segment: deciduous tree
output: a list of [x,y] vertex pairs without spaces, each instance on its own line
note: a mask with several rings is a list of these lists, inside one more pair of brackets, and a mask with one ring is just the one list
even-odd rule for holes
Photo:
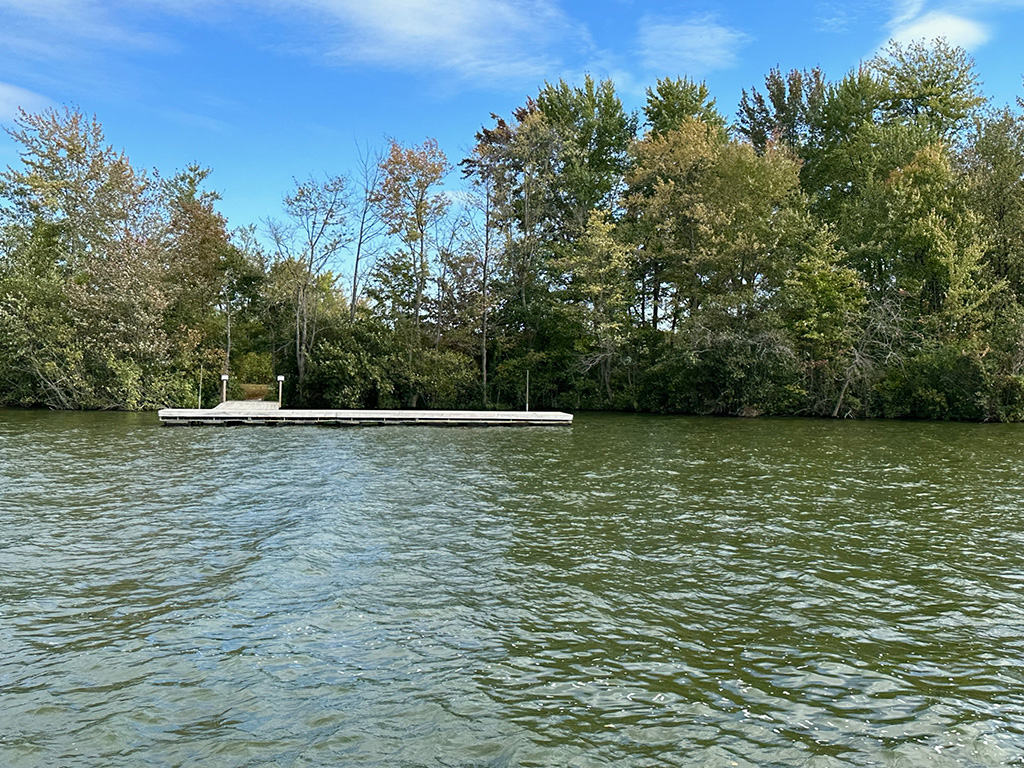
[[287,276],[291,296],[290,300],[293,317],[293,333],[298,393],[303,399],[306,395],[305,384],[307,359],[316,342],[324,294],[333,292],[334,275],[329,269],[350,239],[346,226],[346,180],[340,176],[329,176],[321,180],[312,177],[303,182],[296,182],[295,188],[284,197],[285,220],[268,220],[267,229],[274,244],[278,273]]

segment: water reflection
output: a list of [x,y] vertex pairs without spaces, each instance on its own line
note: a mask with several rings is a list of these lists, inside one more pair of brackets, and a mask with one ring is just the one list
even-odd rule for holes
[[149,415],[0,413],[0,660],[5,724],[0,733],[0,763],[7,765],[176,765],[199,762],[228,765],[1012,765],[1024,754],[1024,605],[1021,429],[1001,426],[714,420],[607,416],[579,416],[573,429],[160,429]]

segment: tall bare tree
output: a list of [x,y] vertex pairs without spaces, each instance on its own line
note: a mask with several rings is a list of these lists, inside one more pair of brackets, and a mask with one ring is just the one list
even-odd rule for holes
[[322,181],[312,177],[301,183],[297,181],[294,190],[284,197],[285,221],[269,220],[266,228],[274,244],[278,265],[284,268],[290,278],[294,316],[294,336],[297,382],[300,398],[304,393],[307,359],[317,336],[321,281],[325,276],[333,283],[328,267],[351,239],[346,229],[346,180],[340,176],[328,176]]
[[352,244],[354,248],[349,312],[351,321],[355,320],[357,308],[361,293],[360,278],[366,271],[368,261],[373,261],[379,254],[383,246],[382,236],[386,230],[386,225],[373,201],[379,193],[383,177],[382,162],[384,158],[381,151],[367,147],[357,147],[357,168],[356,175],[358,187],[353,203],[356,218]]

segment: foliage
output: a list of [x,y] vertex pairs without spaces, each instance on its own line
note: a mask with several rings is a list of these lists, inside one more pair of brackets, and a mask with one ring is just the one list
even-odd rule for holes
[[611,81],[548,82],[506,117],[494,116],[460,166],[470,188],[450,186],[450,163],[435,140],[365,150],[353,179],[334,174],[298,182],[284,198],[283,218],[267,222],[266,247],[253,227],[230,231],[208,183],[210,171],[196,163],[168,177],[139,170],[107,144],[99,122],[72,108],[20,115],[10,132],[23,159],[0,176],[0,403],[65,408],[137,408],[217,402],[220,372],[230,372],[232,395],[262,391],[283,373],[287,403],[331,407],[526,407],[539,408],[606,408],[746,416],[761,414],[1020,421],[1024,411],[1024,107],[989,110],[967,53],[941,41],[890,46],[872,60],[831,82],[820,69],[768,72],[763,87],[742,92],[735,126],[728,126],[706,84],[685,76],[657,79],[639,116],[626,111]]
[[818,68],[803,71],[793,70],[783,77],[780,68],[773,68],[765,78],[765,95],[753,87],[749,93],[743,89],[740,103],[737,130],[759,153],[764,153],[770,145],[780,144],[791,148],[803,155],[814,141],[821,122],[827,86],[823,72]]
[[646,121],[652,133],[662,135],[678,128],[686,121],[695,119],[719,130],[724,139],[725,134],[726,120],[717,109],[715,99],[710,98],[708,89],[705,82],[698,83],[685,77],[672,79],[664,78],[658,80],[655,87],[646,89],[647,101],[643,111]]
[[977,421],[985,417],[985,395],[991,389],[988,375],[981,359],[948,346],[939,346],[924,351],[908,361],[904,366],[890,369],[876,389],[879,412],[887,418],[943,419]]
[[975,112],[985,101],[978,91],[979,81],[973,70],[974,62],[962,48],[953,47],[941,38],[928,43],[919,40],[904,46],[897,42],[890,42],[885,51],[870,62],[870,66],[885,87],[882,109],[888,119],[908,122],[923,129],[936,137],[948,139],[958,130],[967,126]]

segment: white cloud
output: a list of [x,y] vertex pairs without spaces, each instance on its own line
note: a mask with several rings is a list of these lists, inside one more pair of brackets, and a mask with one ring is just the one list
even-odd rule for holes
[[570,19],[558,6],[558,0],[0,0],[0,51],[25,59],[67,59],[83,53],[101,53],[112,48],[172,50],[175,44],[163,35],[158,22],[161,17],[183,17],[197,23],[229,25],[254,14],[269,16],[276,23],[269,47],[289,53],[310,56],[329,63],[367,64],[415,73],[446,73],[459,82],[496,83],[540,79],[561,67],[563,56],[588,50],[592,45],[586,27]]
[[[72,58],[83,49],[116,47],[134,49],[168,49],[169,41],[156,34],[148,32],[126,22],[123,13],[115,20],[109,6],[95,0],[0,0],[0,50],[6,49],[18,56],[51,60]],[[145,8],[141,5],[134,8]]]
[[932,11],[908,18],[901,16],[894,20],[891,30],[891,37],[897,41],[903,43],[919,40],[929,41],[942,37],[951,45],[961,47],[969,51],[984,45],[990,39],[991,33],[986,25],[965,17],[942,11]]
[[714,70],[731,68],[737,64],[739,50],[752,39],[746,33],[717,23],[713,17],[705,16],[682,21],[669,21],[647,17],[641,18],[639,32],[639,53],[646,69],[665,76],[688,75],[692,77],[700,77]]
[[52,102],[46,97],[34,92],[12,84],[0,82],[0,122],[11,122],[18,114],[19,107],[30,112],[37,112],[47,107],[52,106]]
[[560,66],[562,52],[588,48],[591,42],[585,28],[569,19],[551,0],[328,0],[250,0],[254,5],[273,11],[288,13],[291,21],[314,29],[313,45],[304,39],[300,48],[286,40],[283,47],[326,57],[329,61],[373,65],[414,72],[444,71],[463,81],[491,83],[541,79]]
[[925,4],[924,0],[894,0],[892,11],[892,17],[890,21],[890,27],[898,27],[909,24],[922,14],[925,8]]

